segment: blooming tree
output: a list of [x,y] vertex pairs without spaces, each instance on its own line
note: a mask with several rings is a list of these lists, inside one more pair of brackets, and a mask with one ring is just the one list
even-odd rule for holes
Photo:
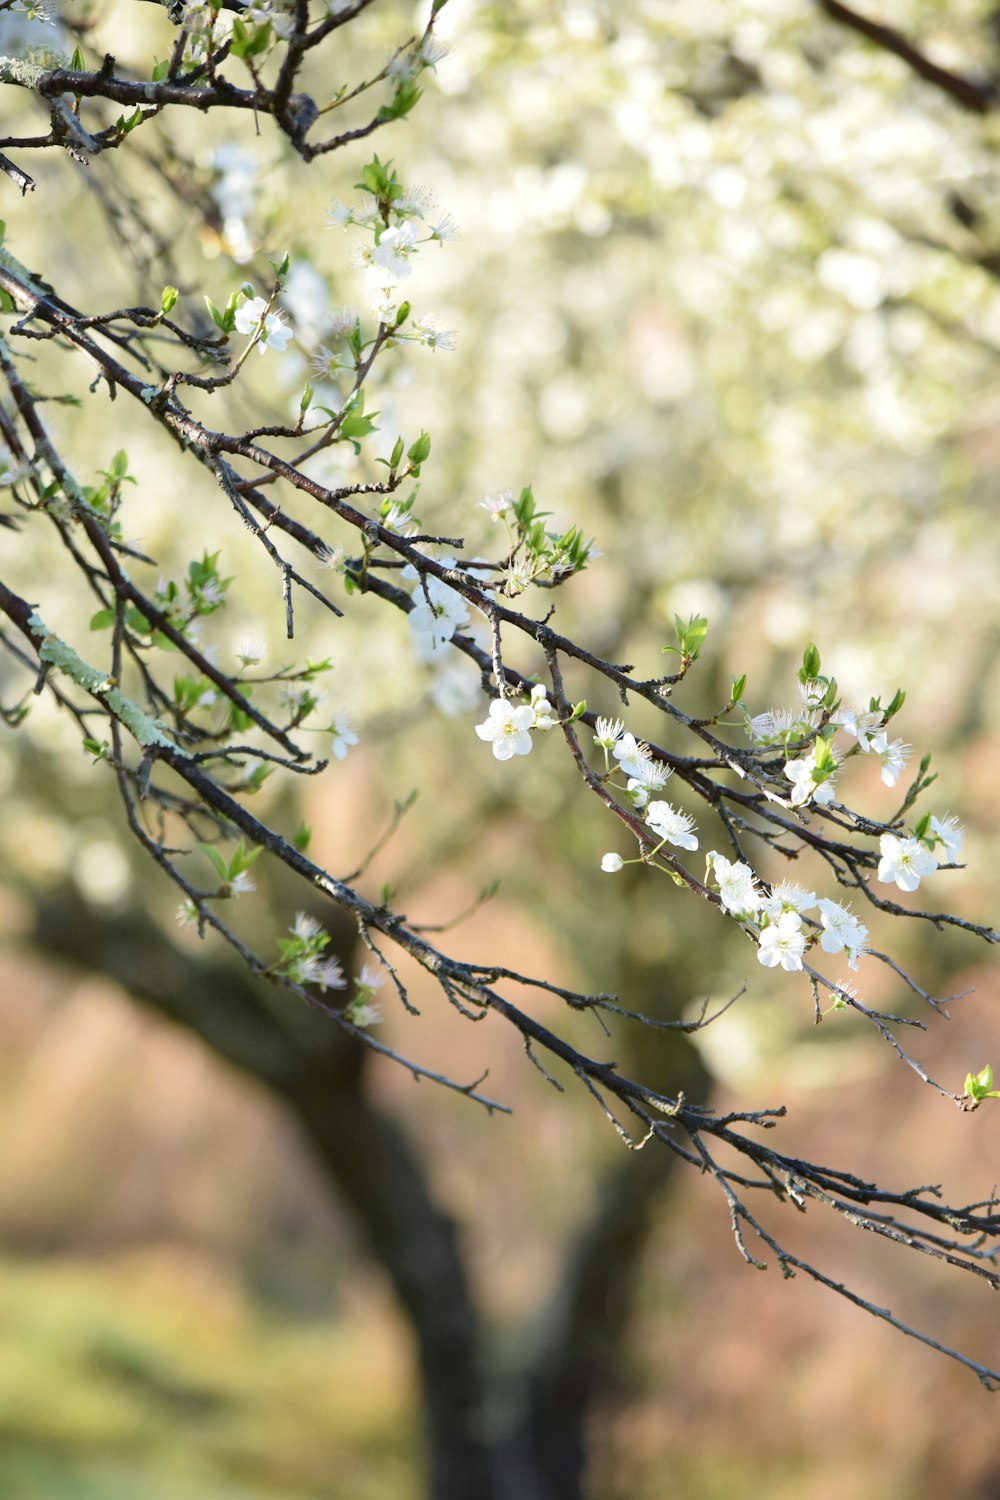
[[[947,874],[965,855],[961,826],[934,798],[930,760],[892,736],[905,694],[847,702],[810,642],[785,706],[759,704],[742,674],[711,714],[695,713],[688,692],[711,647],[705,616],[676,617],[661,660],[632,665],[611,660],[552,624],[552,600],[595,561],[599,549],[578,523],[555,521],[527,483],[466,501],[448,535],[424,529],[417,509],[435,458],[429,432],[380,433],[374,408],[383,372],[423,348],[435,356],[453,349],[456,335],[417,303],[414,271],[458,232],[408,178],[402,143],[381,144],[419,102],[422,80],[444,55],[436,30],[442,0],[374,72],[331,85],[331,59],[371,0],[267,0],[251,7],[232,2],[178,5],[158,15],[165,55],[128,61],[93,54],[86,27],[63,19],[70,57],[39,52],[0,58],[0,82],[49,122],[0,139],[10,191],[59,192],[60,174],[81,162],[95,178],[134,152],[178,214],[222,247],[234,286],[198,286],[156,218],[134,201],[111,204],[148,243],[137,272],[147,300],[108,309],[62,298],[58,256],[37,272],[20,263],[16,227],[0,251],[3,483],[9,502],[0,592],[5,725],[30,736],[32,703],[43,692],[63,709],[98,775],[113,781],[130,835],[177,892],[181,923],[223,937],[247,968],[383,1056],[492,1113],[508,1106],[485,1087],[395,1048],[392,1008],[414,1009],[398,955],[416,962],[462,1018],[502,1017],[546,1078],[569,1075],[631,1150],[665,1151],[712,1177],[745,1260],[803,1274],[948,1354],[992,1387],[998,1370],[903,1323],[779,1240],[755,1207],[761,1189],[782,1204],[831,1214],[996,1288],[1000,1222],[993,1200],[953,1204],[929,1189],[884,1187],[782,1150],[779,1107],[713,1108],[647,1087],[533,1014],[524,994],[556,995],[570,1018],[583,1012],[639,1028],[648,1020],[622,995],[591,993],[495,961],[458,958],[366,885],[367,868],[340,875],[310,857],[308,835],[254,809],[265,781],[334,774],[365,736],[351,702],[325,709],[320,686],[338,664],[335,621],[356,610],[389,639],[402,616],[414,662],[431,668],[449,708],[438,729],[468,756],[493,756],[495,777],[512,778],[541,744],[581,786],[607,833],[602,872],[665,879],[667,910],[699,901],[746,940],[758,983],[779,988],[826,1025],[866,1025],[947,1106],[971,1113],[996,1092],[981,1058],[963,1081],[932,1078],[906,1046],[906,1031],[936,1022],[946,1006],[893,956],[892,931],[913,920],[996,943],[997,933],[947,909]],[[172,121],[193,111],[224,119],[233,132],[260,129],[315,174],[333,152],[350,151],[357,186],[316,211],[316,234],[362,288],[358,306],[328,306],[325,281],[280,252],[268,265],[248,237],[250,173],[235,148],[219,148],[206,172],[171,137]],[[192,546],[179,573],[133,537],[132,433],[149,429],[176,446],[196,505],[219,508],[257,550],[258,568],[227,577],[225,553]],[[265,930],[240,918],[240,901],[268,861],[351,918],[368,957],[349,982],[322,923],[294,905]],[[88,371],[87,411],[107,442],[107,468],[81,474],[54,404],[69,400],[80,360]],[[219,622],[268,590],[281,597],[287,646],[251,637],[223,657]],[[865,1002],[865,973],[887,965],[925,1008],[921,1018]],[[874,39],[957,99],[972,87],[884,29]],[[292,409],[276,413],[250,379],[300,351]],[[319,610],[331,621],[329,656],[299,656],[300,618]],[[41,580],[31,562],[37,537],[57,547],[59,574]],[[486,511],[491,553],[471,556],[463,534]],[[697,1034],[742,998],[737,994],[710,1014],[666,1024]],[[783,879],[782,861],[801,861],[815,889]],[[881,799],[870,797],[864,766],[878,766]],[[445,676],[453,662],[468,664],[463,689]],[[852,11],[827,5],[836,20],[859,27]],[[24,162],[44,160],[36,186]]]

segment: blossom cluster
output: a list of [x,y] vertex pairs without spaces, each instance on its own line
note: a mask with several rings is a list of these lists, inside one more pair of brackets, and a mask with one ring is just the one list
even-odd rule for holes
[[[898,739],[890,740],[886,725],[903,700],[899,693],[885,712],[874,699],[868,709],[842,709],[836,699],[836,684],[818,676],[819,658],[815,647],[808,647],[800,677],[801,707],[771,711],[746,720],[751,739],[761,746],[784,745],[813,735],[808,752],[784,762],[783,772],[792,789],[789,801],[794,808],[834,801],[834,778],[849,750],[840,754],[832,742],[837,729],[858,742],[854,752],[879,756],[883,784],[894,787],[907,762],[910,748]],[[852,970],[868,950],[869,930],[848,907],[788,881],[767,888],[746,861],[729,859],[714,849],[707,854],[708,874],[723,911],[734,917],[756,940],[758,961],[765,967],[801,972],[808,950],[816,945],[826,954],[844,953]],[[625,731],[621,720],[597,719],[594,741],[603,750],[609,778],[612,759],[627,778],[623,796],[633,807],[645,810],[645,821],[662,842],[693,851],[699,847],[693,820],[665,801],[650,798],[672,774],[668,765],[654,758],[650,747]],[[911,833],[887,832],[881,835],[877,880],[910,893],[942,864],[955,864],[964,836],[955,817],[925,814]],[[618,873],[627,861],[613,851],[602,856],[602,871]],[[733,702],[738,704],[745,678],[734,684]],[[848,991],[840,987],[841,1006]]]
[[[762,888],[750,866],[743,861],[733,862],[713,850],[707,856],[708,867],[717,889],[722,907],[756,934],[758,941],[758,961],[766,967],[780,967],[790,972],[803,970],[803,955],[814,941],[828,954],[847,952],[849,966],[854,970],[867,947],[869,931],[847,907],[786,881],[772,887],[769,893]],[[803,914],[819,910],[819,919],[811,919],[812,932],[807,927]]]
[[[617,763],[617,770],[627,778],[623,796],[636,810],[645,811],[645,820],[659,840],[660,847],[666,843],[692,851],[698,848],[695,822],[690,816],[678,810],[669,802],[656,798],[651,799],[651,794],[662,789],[672,774],[671,768],[654,757],[649,745],[625,731],[622,721],[598,717],[593,741],[604,751],[606,767],[610,767],[609,754]],[[617,856],[606,856],[601,868],[611,873],[622,867],[614,862]]]
[[502,697],[491,701],[487,719],[476,727],[476,734],[482,740],[491,744],[494,757],[502,761],[529,754],[532,748],[531,730],[548,731],[558,724],[544,685],[538,684],[531,689],[530,702],[517,705]]
[[[410,564],[401,571],[404,578],[419,580],[413,592],[413,604],[408,617],[418,654],[423,660],[430,660],[451,640],[456,631],[468,624],[470,617],[466,601],[460,592],[434,575],[421,575],[414,565]],[[440,566],[455,567],[455,558],[440,558]]]
[[824,717],[824,703],[829,697],[831,686],[825,678],[808,676],[800,681],[801,704],[796,708],[774,709],[747,718],[747,730],[752,742],[763,747],[782,745],[817,734],[806,755],[786,760],[783,773],[791,785],[790,803],[795,807],[803,807],[812,802],[825,806],[834,801],[834,779],[844,757],[833,744],[833,735],[838,729],[856,740],[858,752],[877,756],[881,762],[881,779],[886,786],[895,787],[907,763],[912,748],[899,739],[890,739],[886,725],[889,715],[873,703],[869,709],[834,708]]
[[396,338],[408,338],[433,349],[453,350],[456,341],[454,331],[441,328],[434,316],[427,315],[415,321],[412,333],[401,332],[409,313],[409,303],[400,304],[402,283],[411,275],[413,258],[422,245],[454,239],[459,232],[454,220],[446,214],[433,223],[428,217],[433,204],[433,196],[423,188],[403,188],[390,162],[382,163],[377,155],[363,170],[364,189],[358,201],[348,204],[335,198],[326,218],[330,227],[358,227],[372,236],[355,248],[351,264],[366,271],[371,310],[380,322],[389,324]]

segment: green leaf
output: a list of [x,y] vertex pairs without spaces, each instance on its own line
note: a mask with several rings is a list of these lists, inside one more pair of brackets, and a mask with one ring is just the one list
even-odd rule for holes
[[735,704],[740,702],[743,697],[746,688],[747,680],[746,673],[733,681],[731,691],[731,702]]
[[408,449],[407,456],[411,466],[418,466],[424,462],[429,455],[431,447],[431,440],[429,435],[422,430],[420,435]]
[[119,116],[115,127],[124,135],[130,134],[143,119],[143,113],[141,107],[137,105],[131,116],[126,120],[124,116]]
[[262,760],[246,779],[243,789],[249,796],[254,792],[259,792],[267,779],[274,771],[274,765],[268,765],[267,760]]
[[247,848],[245,840],[241,839],[229,863],[228,870],[228,878],[231,879],[251,867],[263,852],[263,846],[258,845]]
[[370,191],[376,198],[384,198],[390,196],[392,187],[399,187],[390,161],[383,165],[377,153],[362,170],[362,182],[355,185],[360,189]]
[[211,863],[222,881],[226,881],[228,877],[227,863],[214,847],[200,841],[199,846]]
[[179,299],[179,293],[177,288],[169,284],[162,292],[161,301],[161,311],[163,315],[169,314]]
[[112,608],[107,608],[98,611],[90,618],[89,627],[92,631],[104,630],[114,625],[116,617],[116,611]]
[[808,643],[803,655],[803,665],[798,675],[801,682],[805,682],[817,678],[820,674],[821,660],[818,648],[814,643]]
[[[340,426],[340,436],[351,440],[365,436],[375,431],[374,418],[379,413],[375,413],[370,416],[360,411],[353,411],[346,416]],[[356,450],[360,452],[360,447],[356,445]]]
[[226,326],[226,315],[218,309],[209,297],[205,295],[204,300],[208,311],[211,317],[220,330],[227,331]]
[[697,660],[702,646],[707,635],[708,623],[707,617],[696,615],[691,616],[686,624],[675,613],[675,629],[677,640],[683,656],[692,661]]
[[884,716],[886,723],[899,712],[905,702],[906,694],[902,689],[897,689],[896,693],[885,711]]
[[967,1073],[965,1083],[965,1093],[977,1103],[986,1098],[995,1098],[1000,1097],[1000,1091],[993,1090],[993,1071],[991,1065],[987,1064],[978,1074]]
[[820,735],[816,740],[814,748],[814,762],[817,773],[826,773],[825,777],[814,774],[814,780],[820,780],[824,779],[835,770],[838,763],[833,747],[832,739]]
[[384,105],[378,110],[377,120],[382,123],[403,118],[413,109],[424,93],[415,80],[411,78],[400,83],[392,100],[388,105]]
[[516,519],[519,525],[525,527],[529,525],[535,514],[535,501],[531,487],[526,485],[522,490],[513,508]]
[[267,50],[271,42],[271,22],[265,21],[259,25],[249,25],[237,18],[234,22],[230,51],[233,57],[244,59],[250,57],[259,55]]

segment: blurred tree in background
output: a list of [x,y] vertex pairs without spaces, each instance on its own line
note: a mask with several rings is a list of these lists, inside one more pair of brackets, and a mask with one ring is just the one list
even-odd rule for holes
[[[709,878],[710,903],[656,881],[640,863],[611,878],[599,868],[619,826],[584,797],[555,730],[500,765],[471,733],[497,689],[488,611],[471,611],[467,651],[416,628],[421,605],[462,633],[461,606],[426,580],[403,579],[393,536],[464,537],[464,547],[425,546],[428,557],[502,558],[501,528],[480,499],[528,487],[586,568],[553,593],[466,567],[463,598],[493,577],[503,605],[643,678],[674,640],[674,617],[709,619],[701,657],[675,693],[689,717],[742,698],[756,714],[793,697],[810,638],[844,706],[909,691],[894,725],[941,761],[933,805],[971,824],[969,864],[930,903],[986,925],[998,703],[996,21],[990,6],[893,6],[890,28],[837,3],[3,6],[3,960],[0,1479],[7,1494],[474,1498],[980,1494],[996,1484],[990,1409],[975,1383],[840,1304],[813,1314],[797,1290],[747,1281],[715,1182],[679,1182],[667,1149],[626,1152],[574,1077],[574,1058],[613,1059],[640,1112],[654,1096],[694,1126],[763,1100],[793,1117],[762,1136],[765,1147],[806,1168],[816,1160],[858,1174],[810,1181],[874,1227],[898,1212],[907,1187],[941,1180],[946,1203],[976,1205],[993,1183],[996,1131],[988,1107],[959,1113],[880,1047],[856,1009],[816,1025],[808,984],[757,962]],[[997,1033],[970,937],[873,912],[862,1002],[928,1034],[905,1040],[919,1069],[965,1104]],[[125,750],[74,691],[34,694],[41,642],[19,600],[206,759],[220,789],[320,868],[357,871],[361,906],[306,898],[275,850],[245,869],[227,813]],[[781,1213],[781,1246],[990,1369],[980,1291],[883,1260],[828,1220]],[[542,976],[571,994],[506,987],[531,1024],[564,1039],[568,1055],[542,1056],[494,1010],[471,1027],[422,972],[400,965],[413,1015],[358,940],[468,915],[440,941],[457,961]],[[584,683],[563,702],[540,638],[503,637],[511,698],[540,676],[556,705],[603,713],[657,743],[662,705]],[[112,986],[193,1034],[281,1102],[285,1120],[186,1046],[128,1015]],[[318,517],[308,495],[252,468],[251,440],[339,499]],[[889,820],[877,757],[854,757],[849,804]],[[201,470],[171,436],[187,417],[234,436]],[[271,753],[333,759],[323,776],[268,773],[254,712],[272,724]],[[351,224],[360,182],[388,205],[392,172],[409,194],[403,212]],[[270,975],[234,961],[208,914],[272,962]],[[961,1417],[936,1435],[928,1414],[956,1381]],[[990,1243],[964,1238],[951,1257],[990,1274]],[[951,1025],[925,1000],[979,984]],[[460,1085],[449,1093],[413,1079],[378,1048]],[[511,1121],[475,1108],[467,1079],[514,1108]],[[653,1026],[581,1002],[610,991]],[[918,1247],[940,1253],[957,1226],[931,1224]],[[873,1403],[894,1414],[895,1440],[861,1416]],[[698,778],[672,725],[675,778]],[[649,838],[641,809],[618,797],[631,832]],[[190,885],[178,927],[171,861]],[[718,1427],[738,1391],[740,1418],[724,1443]],[[754,849],[761,876],[778,880],[780,861]],[[821,807],[801,826],[837,838]]]

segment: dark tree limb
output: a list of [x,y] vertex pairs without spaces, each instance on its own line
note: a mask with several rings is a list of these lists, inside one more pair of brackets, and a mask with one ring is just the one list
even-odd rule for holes
[[838,0],[817,0],[820,9],[832,20],[849,28],[881,48],[898,57],[923,79],[944,92],[962,107],[979,114],[989,114],[999,102],[996,85],[990,80],[977,80],[945,68],[933,62],[901,33],[890,26],[871,20]]
[[[31,940],[43,954],[106,976],[144,1003],[198,1035],[216,1054],[265,1085],[288,1105],[375,1257],[389,1277],[413,1329],[419,1359],[429,1473],[429,1494],[436,1500],[495,1500],[494,1464],[484,1416],[485,1380],[480,1353],[480,1329],[454,1222],[434,1200],[413,1145],[400,1125],[372,1102],[365,1084],[366,1049],[324,1018],[290,1002],[286,1019],[269,988],[228,964],[188,956],[167,940],[152,920],[134,911],[107,917],[67,890],[36,900]],[[332,950],[348,958],[355,928],[348,922],[333,934]]]

